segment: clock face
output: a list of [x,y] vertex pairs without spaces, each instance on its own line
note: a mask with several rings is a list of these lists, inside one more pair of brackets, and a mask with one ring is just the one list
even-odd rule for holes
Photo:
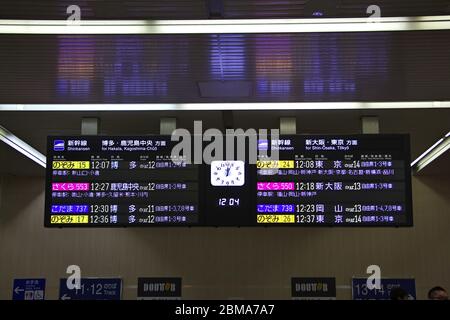
[[245,182],[245,166],[243,161],[211,161],[211,185],[216,186],[223,186],[228,187],[239,186],[243,186]]

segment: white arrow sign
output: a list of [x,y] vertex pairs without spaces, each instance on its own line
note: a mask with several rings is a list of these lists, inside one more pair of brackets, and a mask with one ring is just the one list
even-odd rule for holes
[[71,297],[66,295],[65,293],[61,298],[61,300],[70,300],[71,298]]
[[18,294],[23,291],[24,291],[24,289],[20,289],[20,287],[16,287],[14,290],[15,293]]

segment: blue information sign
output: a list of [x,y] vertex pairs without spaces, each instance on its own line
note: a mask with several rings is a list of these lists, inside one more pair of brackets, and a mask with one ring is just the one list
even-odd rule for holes
[[389,300],[390,296],[391,290],[395,288],[400,287],[406,291],[409,295],[411,299],[416,299],[416,292],[415,279],[403,279],[387,278],[381,279],[381,289],[376,289],[370,290],[367,286],[367,278],[352,278],[352,296],[353,300]]
[[119,278],[81,278],[81,287],[78,289],[69,289],[67,286],[67,279],[60,279],[59,299],[62,300],[121,300],[122,284],[122,280]]
[[14,279],[13,288],[13,300],[44,300],[45,296],[45,287],[46,279]]

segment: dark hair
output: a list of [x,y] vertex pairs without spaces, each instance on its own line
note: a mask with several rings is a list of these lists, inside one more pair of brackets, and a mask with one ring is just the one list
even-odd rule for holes
[[428,298],[431,299],[431,296],[434,291],[441,291],[446,292],[446,291],[443,287],[437,286],[436,286],[432,288],[428,291]]
[[390,293],[390,299],[393,300],[407,300],[408,298],[408,294],[404,289],[400,287],[395,287],[397,288],[393,288]]

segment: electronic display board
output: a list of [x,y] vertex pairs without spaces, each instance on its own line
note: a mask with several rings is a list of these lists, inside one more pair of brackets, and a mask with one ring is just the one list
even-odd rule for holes
[[279,140],[271,142],[271,147],[279,150],[279,161],[273,161],[260,158],[257,164],[256,187],[256,199],[257,223],[270,224],[335,225],[336,226],[349,225],[412,225],[411,180],[409,146],[409,137],[404,135],[390,135],[328,136],[298,136],[283,136]]
[[65,226],[69,225],[84,226],[115,226],[167,224],[195,225],[199,223],[199,166],[187,164],[171,157],[171,151],[175,143],[170,140],[170,136],[124,137],[109,137],[91,136],[80,137],[49,138],[49,154],[47,166],[46,226]]
[[[224,156],[207,163],[191,159],[191,151],[202,152],[211,146],[200,137],[200,148],[192,137],[189,152],[173,155],[178,143],[169,136],[94,136],[48,137],[45,218],[45,227],[204,226],[412,226],[411,176],[408,135],[350,135],[328,136],[296,135],[262,138],[254,136],[254,144],[250,143],[251,137],[245,140],[245,155],[229,157],[225,145],[222,149]],[[254,150],[256,154],[254,163],[249,155]]]

